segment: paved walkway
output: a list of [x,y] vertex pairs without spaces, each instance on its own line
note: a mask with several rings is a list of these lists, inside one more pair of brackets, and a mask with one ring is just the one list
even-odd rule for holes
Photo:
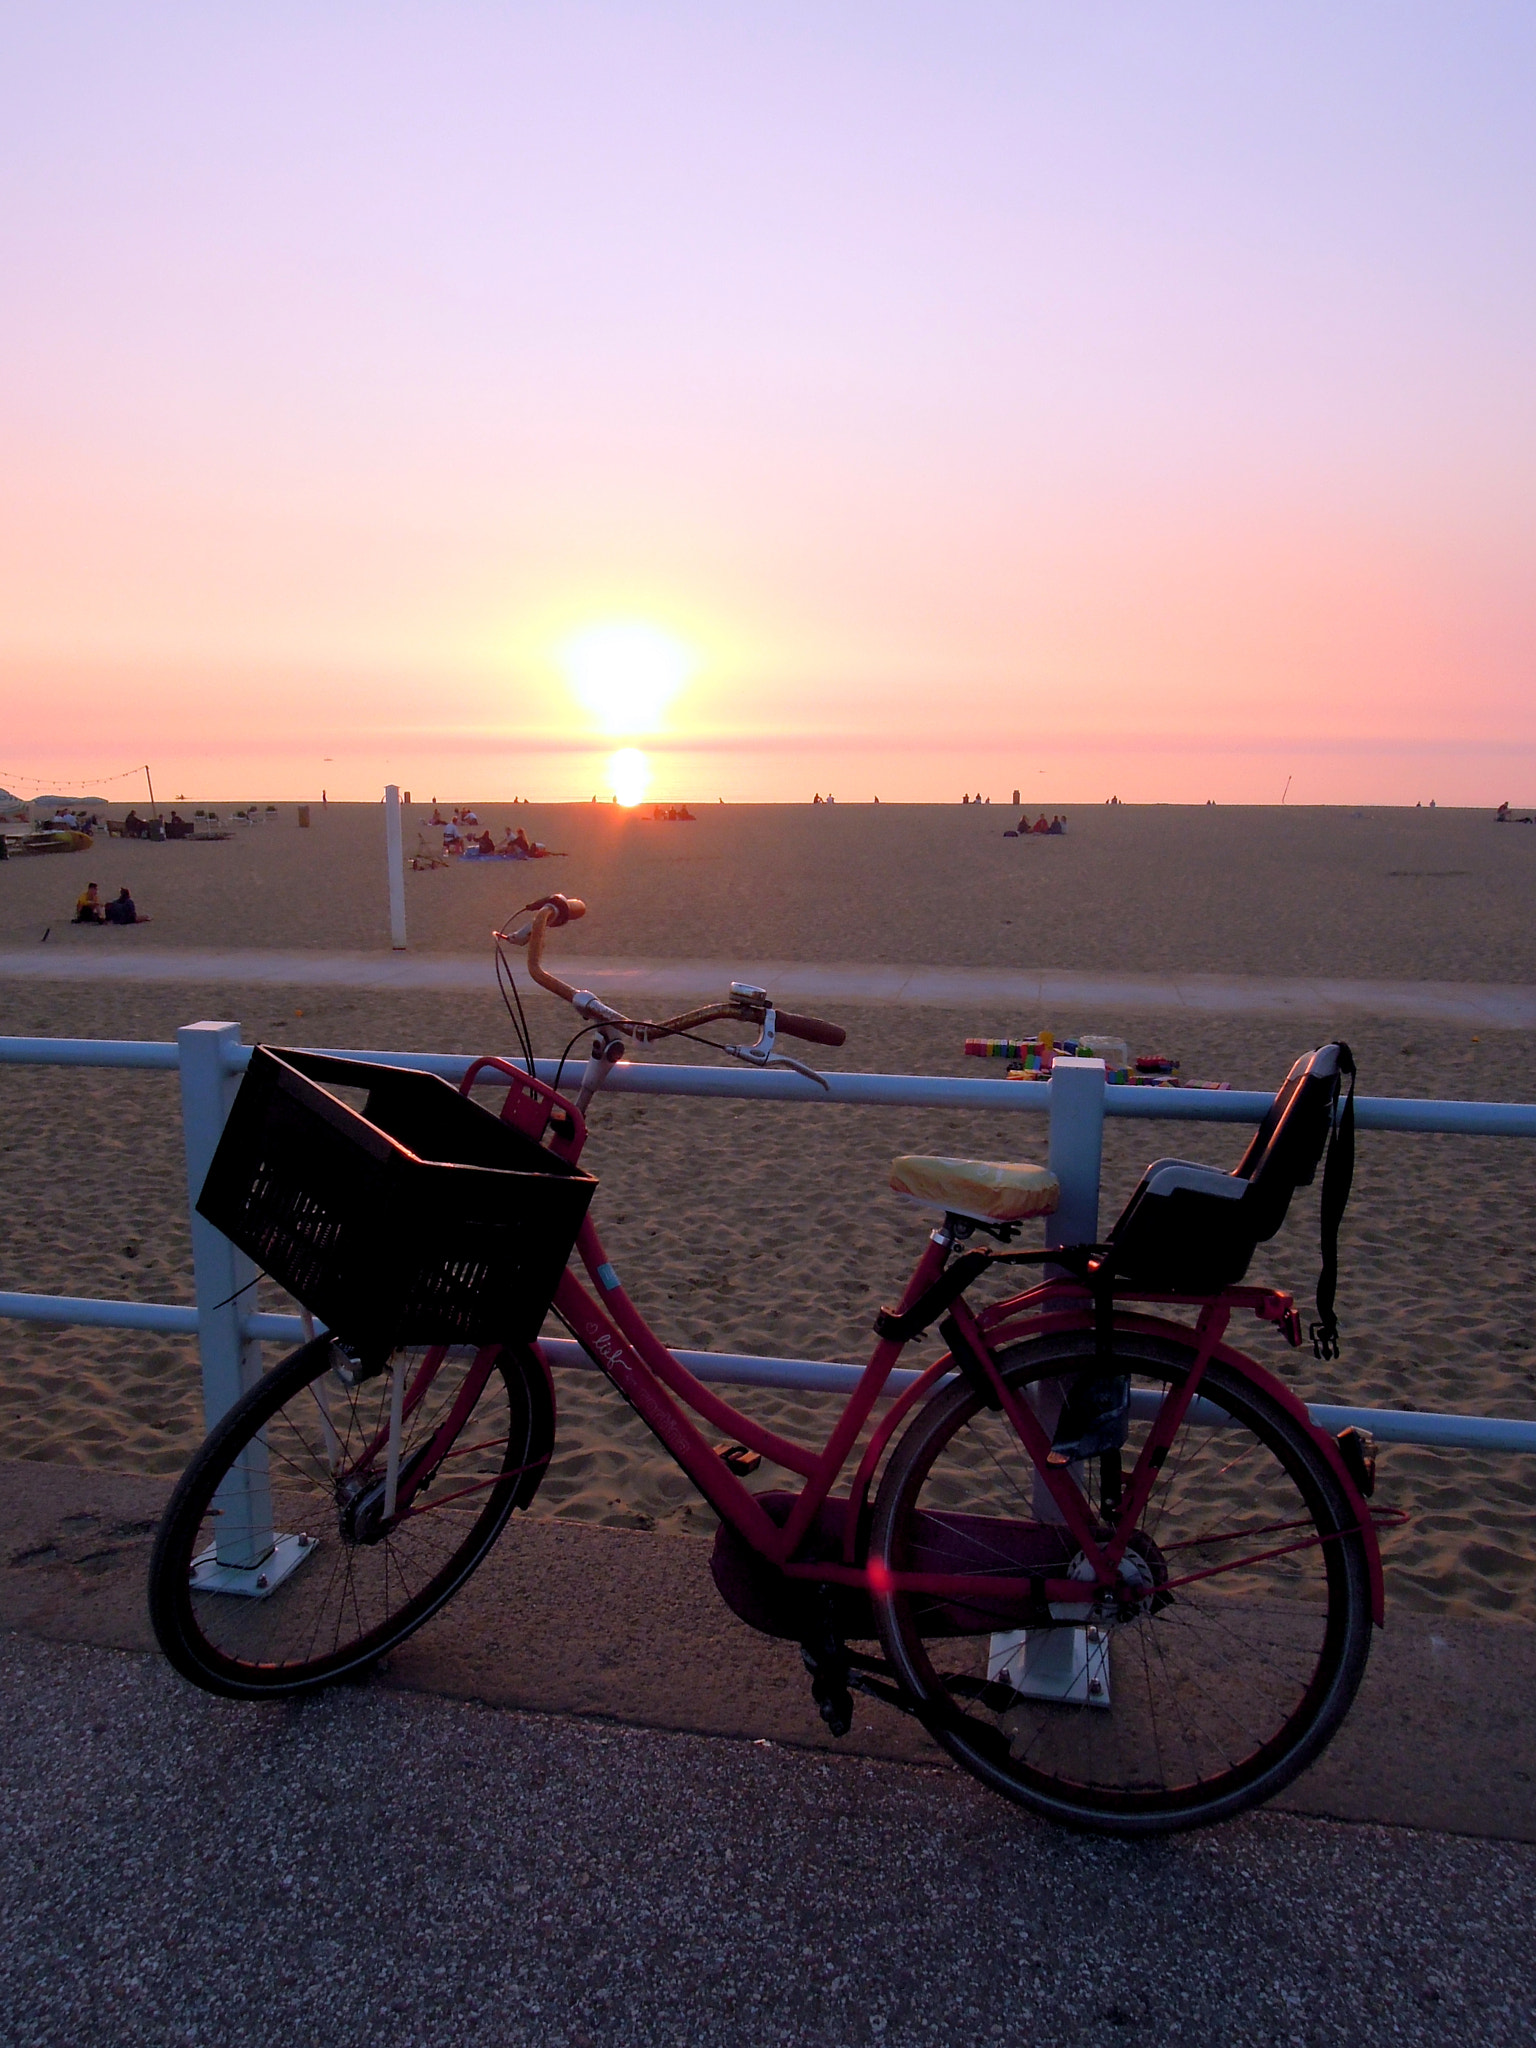
[[1508,2048],[1532,2039],[1534,1847],[1261,1813],[1204,1834],[1144,1845],[1085,1840],[1031,1822],[955,1771],[519,1712],[369,1685],[342,1687],[292,1707],[217,1703],[180,1682],[157,1657],[0,1636],[0,2037],[14,2048],[407,2048],[596,2048],[853,2048],[984,2047],[1093,2048],[1134,2039],[1199,2048],[1340,2041],[1359,2048],[1450,2041]]
[[848,1742],[833,1745],[815,1717],[797,1652],[737,1624],[713,1593],[706,1540],[517,1519],[463,1593],[367,1683],[268,1708],[215,1701],[180,1682],[152,1648],[143,1598],[148,1552],[170,1481],[24,1463],[0,1467],[0,2037],[11,2048],[607,2048],[951,2048],[1099,2048],[1133,2038],[1194,2048],[1324,2042],[1526,2044],[1536,2021],[1536,1833],[1529,1716],[1536,1632],[1516,1625],[1436,1623],[1396,1613],[1376,1643],[1359,1702],[1328,1754],[1270,1809],[1219,1829],[1147,1845],[1083,1839],[1033,1822],[958,1772],[904,1719],[861,1700]]
[[[778,1743],[895,1763],[932,1764],[937,1753],[915,1721],[860,1699],[850,1735],[835,1744],[820,1726],[797,1647],[754,1634],[735,1619],[714,1590],[708,1537],[653,1534],[517,1515],[486,1561],[439,1620],[390,1656],[390,1687],[511,1709],[590,1715],[671,1732]],[[1525,1706],[1536,1694],[1536,1628],[1520,1622],[1472,1622],[1418,1614],[1389,1594],[1388,1626],[1377,1634],[1360,1694],[1331,1748],[1276,1803],[1295,1815],[1520,1841],[1536,1851],[1536,1728]],[[152,1651],[144,1594],[151,1544],[172,1482],[71,1466],[19,1462],[0,1464],[0,1628],[117,1651]]]
[[[1446,1021],[1489,1029],[1536,1029],[1536,988],[1513,984],[1468,984],[1313,977],[1116,974],[1055,969],[943,968],[876,964],[711,960],[587,959],[562,956],[558,970],[569,980],[615,1000],[631,993],[683,999],[723,992],[732,979],[756,981],[787,1005],[859,1001],[974,1008],[989,1004],[1027,1011],[1069,1004],[1087,1009],[1329,1017],[1341,1011],[1403,1020]],[[339,987],[390,990],[490,991],[495,987],[491,956],[145,949],[113,953],[66,944],[0,952],[0,978]]]

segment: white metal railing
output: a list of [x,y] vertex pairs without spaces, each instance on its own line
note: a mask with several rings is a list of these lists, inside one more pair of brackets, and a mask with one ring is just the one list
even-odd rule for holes
[[[296,1345],[305,1333],[298,1316],[252,1312],[239,1305],[258,1275],[248,1259],[196,1213],[195,1202],[251,1049],[241,1043],[239,1024],[201,1022],[181,1028],[175,1042],[0,1037],[0,1063],[173,1071],[179,1074],[194,1259],[194,1304],[162,1304],[0,1291],[0,1316],[198,1337],[206,1417],[210,1427],[259,1373],[262,1340]],[[976,1110],[1043,1115],[1048,1119],[1048,1158],[1063,1191],[1050,1231],[1053,1243],[1088,1242],[1097,1238],[1103,1118],[1111,1115],[1163,1121],[1255,1124],[1273,1101],[1267,1093],[1106,1086],[1101,1061],[1063,1059],[1047,1083],[831,1072],[826,1090],[789,1072],[622,1063],[606,1084],[618,1093]],[[1383,1441],[1446,1448],[1536,1452],[1536,1421],[1312,1404],[1313,1420],[1334,1431],[1355,1424]],[[1355,1116],[1362,1129],[1536,1138],[1536,1105],[1359,1097]],[[702,1379],[772,1388],[845,1393],[863,1369],[855,1364],[685,1350],[676,1354]],[[463,1078],[472,1056],[366,1050],[341,1054]],[[589,1367],[587,1356],[573,1342],[543,1340],[554,1363]],[[889,1382],[894,1393],[917,1375],[898,1371]],[[540,1061],[540,1078],[554,1080],[556,1063]]]

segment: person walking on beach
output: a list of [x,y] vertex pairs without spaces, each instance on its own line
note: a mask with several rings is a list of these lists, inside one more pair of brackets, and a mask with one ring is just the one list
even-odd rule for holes
[[73,922],[79,924],[102,924],[105,920],[97,883],[91,882],[77,900]]
[[124,884],[118,896],[105,906],[104,922],[116,925],[135,925],[151,921],[149,917],[139,914],[128,887]]

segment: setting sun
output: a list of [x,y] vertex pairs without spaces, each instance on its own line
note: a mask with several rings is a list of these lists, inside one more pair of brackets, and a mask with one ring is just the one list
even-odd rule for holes
[[610,780],[619,804],[625,807],[634,807],[642,801],[650,781],[650,766],[644,753],[634,748],[625,748],[615,753],[609,763]]
[[565,641],[559,650],[559,662],[576,697],[595,717],[604,732],[617,736],[654,731],[669,705],[693,674],[699,663],[692,650],[669,633],[641,621],[612,621],[588,626]]

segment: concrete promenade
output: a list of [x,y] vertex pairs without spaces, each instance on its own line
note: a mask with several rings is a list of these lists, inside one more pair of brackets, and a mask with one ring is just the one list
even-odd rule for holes
[[1536,1848],[1268,1813],[1154,1846],[1082,1840],[1029,1822],[953,1771],[509,1710],[365,1685],[298,1705],[251,1708],[208,1700],[150,1656],[0,1636],[0,2032],[9,2048],[830,2048],[1100,2048],[1131,2041],[1201,2048],[1323,2043],[1515,2047],[1531,2040]]
[[143,1606],[148,1547],[169,1484],[61,1466],[8,1465],[0,1473],[0,2033],[8,2048],[308,2048],[757,2044],[801,2048],[953,2043],[1056,2044],[1525,2043],[1536,2026],[1536,1734],[1526,1708],[1536,1681],[1536,1630],[1389,1614],[1354,1714],[1324,1759],[1270,1810],[1217,1830],[1144,1846],[1085,1840],[1033,1823],[956,1772],[904,1719],[863,1701],[849,1741],[834,1745],[817,1723],[795,1650],[748,1632],[717,1603],[703,1541],[518,1519],[464,1593],[368,1683],[264,1709],[214,1701],[182,1684],[152,1651]]
[[[756,960],[590,959],[561,954],[557,964],[562,977],[616,1000],[628,995],[686,999],[720,993],[733,978],[756,981],[785,1003],[882,1002],[919,1006],[969,1007],[989,1004],[1031,1008],[1069,1003],[1089,1009],[1315,1016],[1346,1012],[1397,1019],[1453,1022],[1491,1030],[1536,1028],[1536,986],[1302,977],[1094,973],[1046,968],[1000,969],[937,968],[870,963],[818,964]],[[110,953],[66,936],[62,942],[0,952],[0,980],[117,981],[493,993],[496,981],[489,951],[483,956],[144,948]]]

